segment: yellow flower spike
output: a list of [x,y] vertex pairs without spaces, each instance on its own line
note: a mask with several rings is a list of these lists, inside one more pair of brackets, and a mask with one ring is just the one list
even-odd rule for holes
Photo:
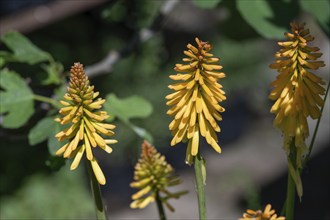
[[[135,167],[134,177],[134,181],[129,185],[133,188],[139,189],[140,190],[131,196],[133,201],[130,206],[132,208],[139,208],[141,209],[145,207],[156,200],[158,194],[162,203],[166,204],[168,199],[173,198],[178,199],[182,195],[188,193],[185,191],[174,193],[170,193],[167,189],[168,187],[177,185],[181,182],[179,178],[174,175],[174,171],[172,167],[166,162],[165,157],[158,153],[156,149],[152,145],[145,140],[142,145],[141,155]],[[163,197],[159,193],[166,193]]]
[[319,96],[324,95],[325,90],[322,86],[325,82],[320,78],[310,71],[324,66],[324,61],[315,61],[323,54],[318,52],[320,48],[307,46],[314,38],[309,34],[309,30],[304,28],[305,24],[300,24],[292,21],[291,26],[292,33],[286,33],[287,41],[277,43],[284,48],[275,54],[275,63],[271,64],[269,68],[276,69],[279,73],[276,80],[271,83],[274,88],[270,93],[269,98],[275,101],[271,109],[271,113],[277,114],[274,122],[274,126],[280,129],[283,133],[285,142],[284,147],[288,155],[290,152],[290,144],[291,140],[295,139],[296,164],[293,165],[297,168],[302,168],[301,160],[308,150],[306,146],[305,141],[309,134],[307,119],[309,116],[314,119],[320,117],[320,108],[324,105],[324,100]]
[[265,211],[260,210],[254,211],[249,209],[244,213],[242,218],[239,218],[239,220],[285,220],[285,217],[279,216],[281,217],[277,217],[277,214],[276,214],[274,209],[271,209],[271,205],[269,204],[267,204],[264,210]]
[[220,154],[221,150],[217,143],[218,141],[215,132],[220,132],[220,128],[217,123],[223,117],[218,113],[224,112],[224,108],[218,104],[226,99],[225,94],[217,80],[225,77],[224,73],[217,71],[223,68],[216,63],[220,60],[208,52],[213,48],[208,42],[204,42],[196,38],[197,47],[190,44],[187,45],[188,50],[183,53],[190,58],[182,59],[189,64],[176,64],[174,69],[179,73],[175,75],[170,75],[170,79],[177,81],[183,81],[169,86],[169,88],[175,90],[175,92],[166,96],[167,102],[166,104],[171,107],[166,113],[175,119],[170,123],[169,128],[174,136],[171,142],[171,147],[182,141],[189,141],[188,144],[186,158],[186,163],[192,164],[192,157],[198,155],[199,145],[199,134],[206,138],[207,142]]
[[65,124],[71,123],[69,127],[58,133],[55,137],[60,141],[67,140],[68,142],[59,149],[55,154],[59,156],[63,155],[64,158],[74,158],[70,168],[72,170],[77,168],[85,152],[87,160],[91,163],[92,170],[98,182],[103,185],[106,183],[105,177],[93,154],[92,148],[99,147],[108,153],[112,153],[112,148],[106,144],[114,144],[118,142],[113,139],[104,139],[101,135],[111,136],[115,133],[111,130],[116,126],[102,122],[109,116],[105,111],[98,111],[102,106],[106,100],[100,98],[94,100],[99,94],[98,92],[94,92],[94,86],[91,86],[87,76],[84,71],[82,63],[74,63],[70,71],[70,80],[68,90],[64,97],[65,100],[59,101],[64,107],[59,110],[62,117],[54,120],[64,125]]

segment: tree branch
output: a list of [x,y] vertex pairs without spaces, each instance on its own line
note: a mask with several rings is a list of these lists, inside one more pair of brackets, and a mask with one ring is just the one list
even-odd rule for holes
[[37,6],[12,14],[0,19],[1,26],[0,31],[0,36],[6,32],[11,30],[15,30],[23,33],[27,33],[55,22],[64,18],[92,8],[108,2],[105,0],[81,1],[65,1],[59,0],[46,4]]

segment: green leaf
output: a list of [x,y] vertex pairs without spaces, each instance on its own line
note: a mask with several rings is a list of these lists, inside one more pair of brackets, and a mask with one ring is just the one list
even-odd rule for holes
[[153,138],[151,134],[145,129],[137,126],[131,123],[127,123],[126,125],[128,125],[137,135],[143,139],[144,139],[152,143],[153,142]]
[[62,85],[54,90],[55,97],[53,97],[57,100],[61,100],[67,91],[67,84],[62,84]]
[[322,28],[327,34],[329,37],[330,31],[330,9],[329,11],[330,6],[330,2],[328,1],[317,1],[305,0],[301,0],[299,1],[302,8],[309,13],[314,16],[321,26]]
[[47,117],[39,121],[29,132],[28,136],[29,144],[31,145],[35,145],[47,139],[50,134],[50,133],[53,128],[55,122],[54,122],[53,118]]
[[[278,7],[284,5],[282,7],[289,6],[290,2],[274,1],[256,1],[236,0],[237,8],[240,13],[245,20],[250,25],[261,35],[267,38],[276,39],[282,39],[285,32],[289,30],[285,27],[289,25],[289,19],[287,15],[282,15],[287,12],[287,9]],[[281,18],[275,16],[277,16],[284,16]],[[292,12],[293,16],[295,14]],[[273,6],[276,5],[277,7]],[[288,19],[288,21],[285,20]]]
[[2,68],[5,64],[6,62],[4,58],[2,57],[0,57],[0,68]]
[[7,70],[7,69],[0,70],[0,87],[6,91],[0,91],[0,114],[4,114],[3,123],[2,122],[3,127],[8,128],[16,128],[20,127],[25,124],[30,117],[34,113],[33,98],[33,94],[30,88],[28,87],[23,78],[20,77],[16,72]]
[[42,85],[48,85],[53,84],[57,85],[61,84],[61,77],[60,75],[63,70],[63,66],[60,63],[52,62],[49,64],[47,64],[41,65],[42,69],[44,69],[46,73],[45,77],[42,80]]
[[5,33],[1,38],[1,41],[10,49],[14,52],[13,57],[14,61],[27,63],[31,65],[45,61],[50,60],[51,56],[46,52],[45,52],[36,46],[28,39],[24,36],[17,32],[13,31]]
[[54,121],[54,122],[48,137],[48,148],[49,152],[51,155],[55,155],[56,151],[62,146],[66,143],[64,141],[60,142],[55,138],[55,135],[62,130],[61,124]]
[[50,168],[52,172],[57,171],[59,171],[61,167],[62,168],[65,164],[66,160],[66,158],[55,156],[49,156],[49,157],[46,162],[46,166]]
[[146,130],[131,123],[129,120],[133,118],[145,118],[149,116],[152,112],[153,108],[151,104],[147,100],[140,96],[134,95],[124,99],[120,99],[114,94],[110,94],[106,96],[106,102],[104,105],[105,110],[109,113],[110,117],[110,121],[117,117],[120,120],[127,126],[135,132],[138,136],[151,142],[153,141],[152,135]]
[[132,118],[145,118],[149,116],[152,112],[153,108],[151,104],[147,100],[140,96],[134,95],[124,99],[120,99],[114,94],[109,94],[106,98],[106,102],[104,105],[105,110],[109,113],[111,117],[117,117],[126,122],[127,122]]
[[64,142],[59,142],[54,136],[64,128],[58,123],[54,121],[54,118],[58,117],[58,115],[54,117],[48,117],[44,118],[38,122],[36,126],[33,127],[30,131],[28,137],[30,146],[31,145],[35,145],[42,142],[43,141],[47,140],[47,144],[50,155],[55,156],[55,152],[62,146],[66,143]]
[[193,3],[197,6],[201,8],[210,9],[214,8],[223,0],[193,0]]

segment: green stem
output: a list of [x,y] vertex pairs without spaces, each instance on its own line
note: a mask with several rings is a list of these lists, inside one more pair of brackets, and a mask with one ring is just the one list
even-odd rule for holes
[[33,97],[36,100],[42,102],[48,103],[52,105],[57,108],[61,108],[60,107],[59,103],[55,100],[48,97],[43,96],[34,94]]
[[323,111],[325,103],[326,103],[326,99],[329,91],[330,83],[329,81],[324,98],[324,103],[321,108],[320,112],[320,116],[317,121],[317,122],[312,138],[309,148],[309,151],[305,158],[305,161],[304,159],[302,167],[304,168],[307,163],[308,162],[311,155],[311,154],[313,148],[317,133],[319,126]]
[[205,200],[204,183],[203,170],[203,166],[205,166],[204,162],[202,158],[198,153],[195,157],[194,155],[194,164],[195,176],[197,191],[198,199],[199,217],[200,220],[206,220],[206,204]]
[[162,202],[158,191],[157,190],[156,196],[156,200],[159,216],[160,220],[166,220],[166,216],[164,210]]
[[295,184],[293,179],[291,176],[290,172],[288,172],[288,178],[287,191],[287,195],[285,203],[286,205],[285,209],[286,215],[286,220],[293,220],[294,215],[294,211],[295,193]]
[[106,220],[108,219],[106,213],[106,212],[102,199],[101,195],[100,186],[94,174],[91,166],[90,161],[86,160],[88,171],[91,187],[93,197],[94,197],[95,208],[96,212],[96,216],[98,220]]

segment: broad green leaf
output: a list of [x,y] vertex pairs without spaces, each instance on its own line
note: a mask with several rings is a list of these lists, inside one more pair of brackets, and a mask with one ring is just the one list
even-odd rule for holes
[[126,125],[128,125],[137,135],[143,139],[147,140],[152,143],[153,142],[153,138],[151,134],[145,129],[137,126],[131,123],[127,123]]
[[152,112],[152,106],[147,100],[140,96],[134,95],[124,99],[120,99],[114,94],[109,94],[106,98],[106,102],[104,105],[105,110],[109,113],[111,117],[117,117],[126,122],[127,122],[132,118],[144,118],[149,116]]
[[54,90],[55,98],[55,99],[60,100],[64,99],[63,98],[63,97],[67,91],[67,84],[62,84],[62,85]]
[[4,58],[2,57],[0,57],[0,68],[2,68],[5,64],[6,62]]
[[60,75],[63,70],[63,66],[60,63],[52,62],[49,64],[45,64],[41,66],[44,70],[46,74],[44,78],[43,80],[42,78],[42,85],[48,85],[53,84],[57,85],[61,84],[61,77]]
[[2,126],[8,128],[17,128],[25,124],[30,117],[34,113],[33,98],[33,94],[30,88],[26,84],[25,82],[16,72],[7,70],[8,69],[4,69],[0,71],[0,87],[5,91],[0,91],[0,114],[4,114]]
[[[289,25],[289,21],[283,21],[284,16],[281,18],[275,17],[280,15],[285,12],[285,8],[281,9],[281,11],[275,11],[271,6],[270,2],[266,1],[256,1],[236,0],[237,8],[240,13],[245,20],[249,24],[261,35],[267,38],[276,39],[282,39],[285,32],[289,30],[285,27]],[[283,3],[284,6],[286,2],[277,1],[279,2],[275,1],[271,3],[279,4]],[[285,24],[286,22],[286,26],[281,26]]]
[[149,116],[152,112],[153,108],[151,104],[146,100],[142,97],[134,95],[124,99],[120,99],[114,94],[109,94],[106,98],[106,102],[104,105],[105,110],[108,112],[112,120],[117,117],[120,120],[127,126],[135,132],[138,136],[151,142],[153,141],[152,135],[147,131],[143,128],[137,126],[128,121],[132,118],[144,118]]
[[58,171],[65,165],[66,159],[66,158],[55,156],[49,156],[49,157],[45,163],[47,167],[48,167],[52,170],[50,171]]
[[299,0],[300,4],[303,9],[308,12],[315,17],[323,29],[327,34],[329,37],[330,33],[330,2],[325,0],[318,1],[304,0]]
[[28,136],[29,144],[31,145],[35,145],[39,143],[40,143],[48,138],[50,134],[53,129],[54,125],[55,122],[54,122],[53,118],[47,117],[39,121],[29,132]]
[[223,0],[193,0],[193,3],[197,6],[201,8],[210,9],[214,8]]
[[0,68],[2,68],[6,63],[12,59],[12,54],[7,51],[0,51]]
[[55,155],[56,151],[62,146],[66,143],[64,141],[60,142],[55,138],[55,135],[62,130],[61,124],[54,121],[53,125],[49,134],[48,141],[48,148],[49,152],[51,155]]
[[45,52],[36,46],[28,39],[26,37],[15,31],[5,33],[2,37],[1,35],[1,40],[9,49],[13,51],[13,57],[15,61],[27,63],[31,65],[41,62],[46,61],[51,59],[50,55],[46,52]]

